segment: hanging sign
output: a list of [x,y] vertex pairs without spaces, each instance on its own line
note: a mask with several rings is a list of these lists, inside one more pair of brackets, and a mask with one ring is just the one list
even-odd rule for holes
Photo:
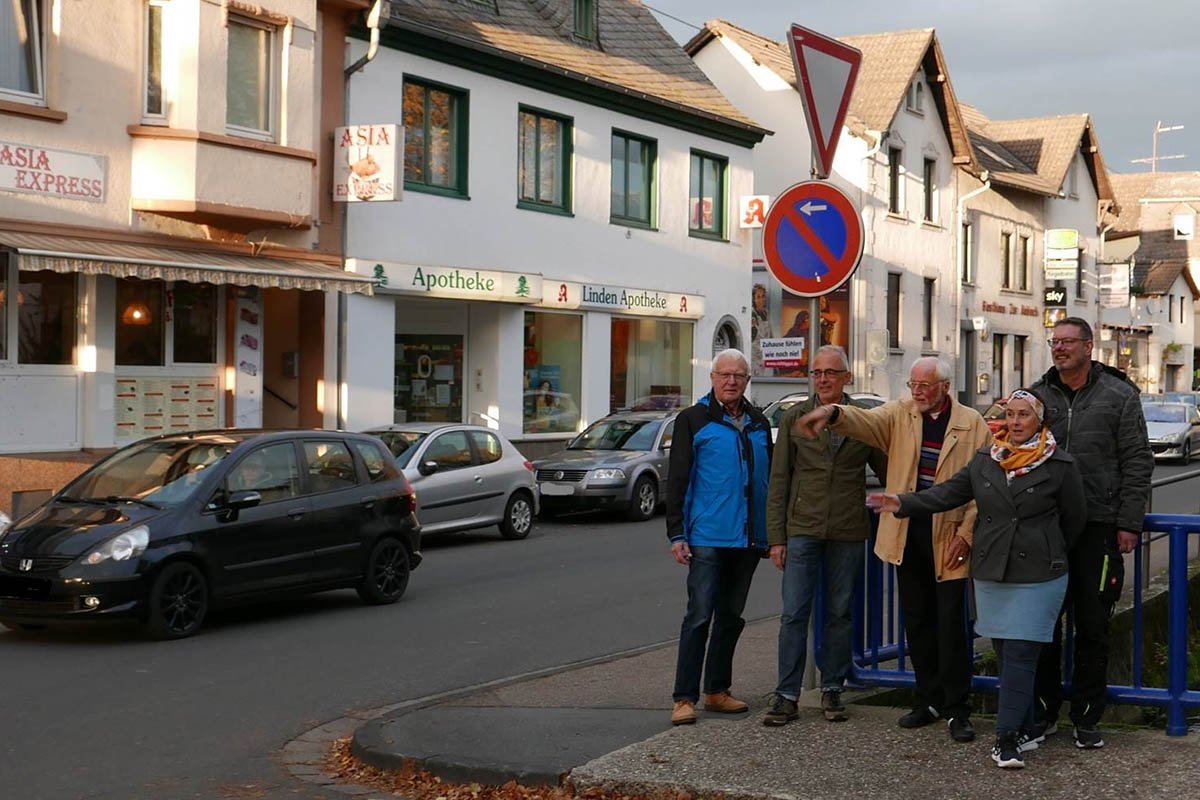
[[336,128],[334,136],[334,202],[381,202],[401,199],[401,185],[399,169],[402,160],[396,155],[403,152],[403,129],[395,124],[366,124]]

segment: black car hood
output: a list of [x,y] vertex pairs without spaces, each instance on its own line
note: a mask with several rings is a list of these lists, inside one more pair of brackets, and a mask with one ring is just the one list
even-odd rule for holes
[[95,505],[79,503],[51,502],[9,529],[0,543],[0,552],[7,556],[66,556],[77,557],[86,553],[99,544],[136,525],[162,515],[163,511],[130,504]]

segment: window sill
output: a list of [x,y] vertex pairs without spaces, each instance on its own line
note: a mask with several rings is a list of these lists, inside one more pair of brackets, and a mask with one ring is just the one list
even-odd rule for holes
[[260,152],[291,158],[310,161],[315,164],[317,160],[316,154],[311,151],[294,148],[243,137],[202,131],[167,127],[160,125],[140,124],[127,126],[127,134],[133,138],[168,139],[179,139]]
[[575,216],[573,212],[565,208],[540,204],[518,200],[516,206],[519,209],[533,211],[550,214],[572,218]]
[[922,220],[921,225],[922,229],[927,229],[933,231],[942,231],[945,229],[941,225],[936,222],[928,220]]
[[894,212],[888,211],[885,218],[886,219],[892,222],[904,224],[907,224],[911,221],[906,217],[900,214]]
[[645,221],[619,217],[610,217],[610,224],[614,225],[651,231],[658,231],[657,227]]
[[727,243],[729,241],[727,237],[722,234],[689,229],[688,233],[689,237]]
[[59,123],[65,121],[68,117],[67,112],[30,104],[5,100],[0,100],[0,114],[19,116],[50,122]]
[[903,356],[906,352],[904,348],[894,347],[889,347],[888,350],[889,355],[898,355]]
[[973,290],[978,289],[978,285],[972,280],[963,280],[960,281],[962,288],[967,289]]
[[999,292],[1003,295],[1011,295],[1023,297],[1032,297],[1033,293],[1029,290],[1010,288],[1002,288]]
[[469,195],[455,188],[434,186],[412,183],[405,181],[403,190],[441,196],[455,199],[470,200]]

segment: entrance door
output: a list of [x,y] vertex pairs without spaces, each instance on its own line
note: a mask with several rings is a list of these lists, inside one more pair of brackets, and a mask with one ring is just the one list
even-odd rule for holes
[[395,339],[394,422],[463,422],[463,336],[454,334],[396,334]]
[[963,380],[958,395],[959,402],[968,407],[974,407],[977,401],[976,367],[977,361],[976,332],[969,330],[962,330],[960,334],[960,356],[963,366]]

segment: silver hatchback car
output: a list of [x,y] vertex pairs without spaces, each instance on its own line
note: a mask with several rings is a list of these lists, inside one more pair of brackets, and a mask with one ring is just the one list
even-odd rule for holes
[[523,539],[529,534],[540,503],[532,464],[504,437],[496,431],[481,426],[449,423],[401,423],[364,431],[385,441],[417,496],[417,513],[422,535],[479,528],[496,524],[506,539]]
[[651,518],[663,501],[669,462],[669,453],[677,411],[616,412],[594,423],[570,442],[566,449],[534,461],[539,486],[543,512],[549,514],[561,511],[608,508],[626,510],[630,519],[637,521]]

